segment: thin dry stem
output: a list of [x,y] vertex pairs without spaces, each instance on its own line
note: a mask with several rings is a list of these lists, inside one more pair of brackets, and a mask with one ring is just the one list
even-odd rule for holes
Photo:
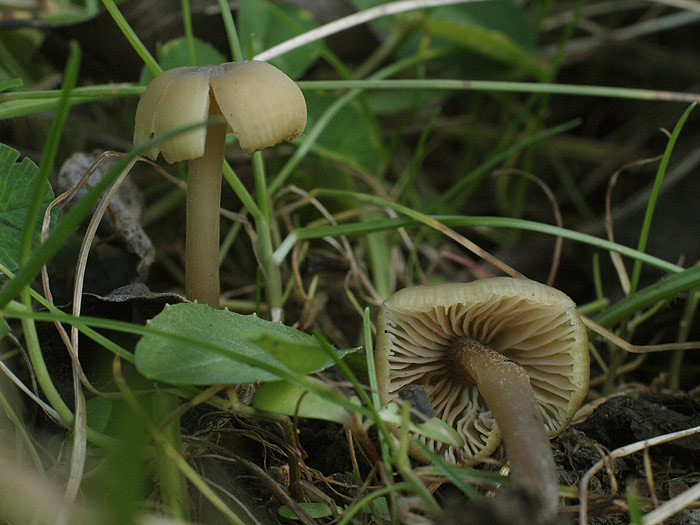
[[15,385],[20,390],[44,411],[48,417],[54,421],[58,426],[64,426],[59,415],[49,404],[44,401],[34,392],[27,387],[4,362],[1,358],[0,360],[0,372],[4,373]]
[[700,499],[700,484],[699,482],[674,498],[666,502],[644,516],[642,523],[645,525],[656,525],[662,523],[667,519],[680,512],[688,506]]
[[[493,174],[497,176],[511,173],[522,176],[536,183],[541,189],[552,205],[552,210],[557,227],[563,228],[563,221],[559,205],[555,195],[544,181],[535,175],[526,171],[515,169],[508,169],[506,170],[498,170]],[[555,236],[555,242],[550,271],[546,281],[547,286],[552,286],[555,280],[560,262],[563,240],[561,235]]]
[[[430,253],[426,253],[426,256],[432,258],[432,261],[424,273],[419,284],[426,284],[429,278],[443,259],[448,259],[467,269],[478,278],[491,278],[496,276],[494,274],[480,267],[470,259],[455,254],[446,249],[438,251],[437,255]],[[422,247],[422,252],[426,252],[432,247]]]
[[[72,326],[70,340],[62,325],[55,321],[59,334],[67,348],[72,361],[74,401],[75,406],[73,428],[74,438],[71,452],[70,471],[64,494],[65,501],[74,502],[78,494],[83,474],[87,451],[87,428],[85,398],[81,387],[81,383],[93,392],[100,394],[90,383],[81,367],[78,350],[79,334],[77,327]],[[72,314],[80,317],[84,277],[89,251],[98,227],[114,195],[137,159],[134,159],[124,170],[103,197],[92,217],[82,243],[76,268],[74,284]],[[77,185],[54,200],[46,209],[41,232],[43,241],[47,236],[51,210],[55,206],[65,201],[70,201],[91,176],[102,162],[111,156],[120,156],[113,152],[104,152],[92,165]],[[53,303],[46,266],[42,266],[43,287],[47,299]],[[57,516],[57,522],[62,522],[62,516]]]
[[[615,242],[613,230],[612,207],[612,193],[617,183],[619,176],[628,169],[659,161],[663,156],[655,156],[657,157],[639,160],[625,165],[618,169],[611,177],[609,181],[605,199],[605,222],[607,235],[609,242]],[[619,280],[625,295],[629,295],[630,289],[630,282],[629,277],[620,254],[610,251],[610,257],[618,275]]]
[[[81,386],[80,375],[83,369],[74,362],[73,367],[73,382],[75,406],[75,418],[73,426],[74,435],[71,459],[71,470],[65,493],[66,501],[74,501],[77,496],[83,474],[87,451],[87,435],[86,402]],[[102,198],[89,224],[81,246],[74,282],[73,305],[72,314],[78,318],[81,312],[83,285],[89,251],[100,223],[113,197],[137,160],[133,159],[125,168]],[[71,344],[75,357],[75,361],[79,361],[79,333],[76,326],[71,326]]]
[[634,345],[621,338],[594,321],[587,317],[582,315],[581,318],[585,325],[594,332],[620,348],[630,353],[635,353],[642,354],[660,351],[683,350],[700,349],[700,341],[681,343],[671,343],[648,345]]
[[[44,214],[41,230],[41,241],[43,242],[48,238],[51,221],[51,212],[56,206],[64,207],[74,198],[82,187],[88,184],[88,181],[102,162],[111,156],[119,156],[120,154],[115,152],[107,151],[102,153],[86,172],[78,183],[73,187],[52,200],[47,207]],[[96,394],[101,395],[99,391],[93,387],[82,369],[79,359],[68,334],[62,324],[58,322],[53,322],[56,328],[59,336],[66,347],[74,368],[78,373],[82,383],[87,389]],[[47,266],[43,265],[41,269],[42,285],[45,297],[50,304],[54,305],[53,295],[51,289]]]
[[643,452],[643,461],[645,476],[646,480],[653,503],[656,508],[659,504],[658,497],[657,498],[653,474],[653,471],[651,463],[651,459],[649,453],[649,449],[645,448]]
[[372,7],[333,21],[274,46],[259,54],[254,56],[254,60],[267,61],[310,43],[340,32],[349,28],[357,26],[378,18],[413,10],[446,5],[472,2],[476,0],[403,0]]

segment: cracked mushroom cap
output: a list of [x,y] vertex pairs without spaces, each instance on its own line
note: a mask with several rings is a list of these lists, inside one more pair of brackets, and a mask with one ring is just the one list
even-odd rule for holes
[[[586,330],[572,300],[562,292],[531,280],[498,277],[466,283],[419,286],[399,290],[383,304],[378,319],[376,358],[378,385],[383,404],[398,399],[401,390],[410,386],[423,388],[438,417],[458,431],[467,443],[462,450],[420,437],[429,448],[454,464],[471,456],[485,457],[493,452],[501,440],[494,418],[478,392],[476,385],[467,383],[451,369],[448,352],[453,342],[460,338],[473,338],[521,365],[527,373],[541,414],[550,437],[560,433],[567,425],[585,397],[589,378],[589,356]],[[420,452],[412,451],[420,458]]]
[[[268,63],[259,61],[246,61],[196,67],[182,67],[166,70],[152,80],[138,103],[135,120],[134,144],[138,145],[160,134],[177,128],[202,122],[210,116],[210,96],[213,95],[219,110],[238,139],[243,150],[250,155],[256,151],[270,147],[286,139],[295,138],[303,132],[306,124],[306,104],[302,93],[296,83],[280,70]],[[206,130],[203,126],[178,135],[149,149],[145,155],[155,160],[160,151],[168,163],[197,158],[204,154]]]

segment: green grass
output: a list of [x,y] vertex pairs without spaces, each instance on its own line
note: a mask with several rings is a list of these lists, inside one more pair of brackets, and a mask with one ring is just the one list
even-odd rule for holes
[[[146,88],[131,79],[113,83],[92,82],[83,73],[88,55],[73,41],[65,68],[45,61],[38,66],[23,62],[28,43],[43,38],[42,28],[27,28],[34,40],[17,33],[0,34],[0,43],[17,66],[0,70],[0,122],[8,131],[8,145],[39,159],[35,190],[25,197],[26,221],[18,228],[0,214],[0,234],[18,236],[20,268],[13,273],[1,259],[0,355],[9,357],[20,332],[35,379],[59,421],[49,444],[32,442],[33,429],[1,389],[0,403],[9,418],[0,435],[17,434],[18,454],[28,454],[37,490],[52,479],[77,489],[70,501],[100,516],[109,514],[90,490],[121,472],[108,466],[125,453],[137,456],[146,487],[128,493],[131,517],[163,503],[165,514],[198,522],[197,509],[204,505],[219,519],[234,523],[258,523],[256,504],[272,500],[283,516],[295,514],[305,523],[324,523],[340,508],[338,523],[389,521],[399,524],[406,509],[431,518],[440,515],[444,492],[435,487],[447,484],[470,500],[508,480],[484,469],[451,466],[409,432],[409,405],[398,407],[403,430],[395,434],[378,398],[373,348],[376,309],[398,286],[478,278],[486,273],[512,272],[543,279],[550,264],[549,246],[563,238],[570,275],[560,271],[555,286],[575,296],[598,324],[643,346],[661,332],[668,342],[685,343],[696,333],[700,266],[648,248],[655,235],[670,235],[655,229],[665,185],[698,121],[694,107],[700,96],[674,84],[609,85],[597,73],[606,59],[592,56],[593,67],[575,75],[567,60],[569,46],[580,45],[573,25],[585,3],[580,3],[571,22],[557,31],[540,27],[535,21],[553,5],[537,1],[526,9],[496,1],[486,10],[483,3],[409,11],[369,22],[379,41],[378,53],[348,58],[321,40],[270,59],[296,77],[309,102],[309,123],[302,137],[243,161],[232,146],[222,174],[228,183],[222,204],[235,220],[221,250],[221,275],[231,303],[257,306],[257,314],[295,326],[286,337],[269,328],[232,338],[231,346],[254,343],[270,354],[287,347],[284,359],[273,361],[235,352],[216,341],[101,315],[70,315],[52,303],[38,283],[46,266],[52,283],[63,282],[55,268],[104,193],[150,144],[188,130],[182,129],[127,151],[62,214],[39,247],[35,239],[45,185],[71,153],[129,141],[135,104]],[[135,356],[139,339],[179,348],[260,371],[260,377],[293,385],[300,415],[305,397],[321,399],[316,419],[346,424],[338,444],[357,460],[349,473],[353,496],[325,496],[323,481],[337,472],[319,472],[298,447],[309,419],[264,410],[238,399],[233,384],[216,388],[144,372]],[[314,24],[302,9],[249,0],[242,2],[240,17],[219,1],[227,48],[220,52],[236,59],[266,51]],[[72,327],[109,357],[94,370],[84,366],[110,401],[105,426],[65,398],[66,384],[77,400],[91,395],[78,379],[68,383],[49,367],[50,344],[40,336],[52,322]],[[605,219],[602,196],[609,176],[620,165],[661,153],[632,245],[594,234]],[[179,211],[177,192],[167,192],[151,165],[143,165],[137,175],[147,200],[148,229],[165,264],[157,265],[147,283],[154,290],[180,290]],[[217,427],[205,427],[197,414],[215,411],[230,431],[239,418],[245,421],[245,433],[267,455],[236,463],[256,479],[257,503],[237,497],[238,483],[223,486],[206,474],[206,461],[224,461]],[[197,64],[204,44],[194,30],[191,2],[182,1],[184,46],[162,46],[152,55],[114,1],[103,0],[103,7],[152,76],[162,71],[162,64]],[[612,100],[630,123],[641,113],[663,108],[662,125],[673,131],[636,149],[637,158],[613,157],[626,136]],[[550,203],[526,177],[489,177],[498,168],[522,170],[549,185],[562,211],[564,227],[549,224]],[[679,351],[660,360],[676,390],[699,365],[691,352]],[[627,357],[594,338],[600,371],[613,389],[626,378],[615,375]],[[310,334],[336,372],[316,376],[307,365],[310,343],[293,342],[296,327]],[[620,254],[632,275],[627,295],[607,261],[608,253]],[[97,6],[61,2],[57,16],[80,18]],[[631,520],[640,523],[644,516],[635,492],[626,491]],[[115,425],[126,416],[143,442],[138,447]],[[294,484],[280,484],[267,466],[286,466]],[[309,270],[305,263],[339,265],[342,273]],[[415,462],[407,451],[420,448],[431,461],[427,467]],[[80,128],[93,120],[108,130],[100,137]],[[45,78],[61,74],[61,89],[46,89]],[[212,439],[210,448],[186,440],[200,435]],[[92,245],[95,254],[111,240],[100,236]],[[21,502],[19,513],[29,520],[33,508]],[[620,194],[636,195],[641,185],[629,185]],[[183,481],[190,484],[190,502],[183,502]],[[609,151],[613,159],[591,156],[590,151]],[[545,40],[557,45],[556,53],[546,55]],[[0,179],[0,195],[10,185]],[[656,130],[636,129],[641,137]]]

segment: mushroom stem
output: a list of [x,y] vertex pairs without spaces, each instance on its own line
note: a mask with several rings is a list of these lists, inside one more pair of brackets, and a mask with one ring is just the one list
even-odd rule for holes
[[[185,285],[187,298],[216,308],[220,307],[219,256],[220,206],[221,192],[221,179],[226,132],[227,128],[225,124],[212,125],[207,129],[204,153],[202,157],[190,160],[188,167],[186,211]],[[218,107],[212,96],[210,110],[210,115],[218,113]]]
[[452,344],[450,358],[455,371],[466,382],[477,385],[479,391],[495,419],[502,436],[510,463],[511,477],[516,484],[540,498],[543,512],[548,517],[556,516],[558,501],[557,472],[545,426],[537,406],[528,376],[522,367],[499,353],[471,338],[460,338]]

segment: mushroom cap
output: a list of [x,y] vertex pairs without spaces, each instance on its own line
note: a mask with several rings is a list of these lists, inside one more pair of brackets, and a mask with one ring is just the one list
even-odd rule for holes
[[[181,67],[164,71],[151,82],[138,103],[135,119],[134,144],[138,145],[165,132],[204,121],[210,115],[210,93],[213,94],[218,110],[223,115],[232,131],[236,134],[243,150],[250,155],[256,151],[275,145],[283,140],[295,138],[303,132],[306,124],[306,104],[302,93],[296,83],[280,70],[268,63],[257,61],[246,61],[196,67]],[[200,127],[178,135],[149,149],[144,155],[155,159],[160,151],[168,163],[197,158],[203,155],[207,129]]]
[[[490,455],[500,443],[501,438],[495,420],[474,385],[467,384],[452,370],[448,354],[453,340],[470,337],[520,364],[527,373],[541,414],[550,437],[559,433],[566,427],[586,395],[589,377],[589,361],[587,333],[573,301],[561,291],[530,280],[499,277],[466,283],[419,286],[402,289],[384,302],[378,317],[376,352],[376,366],[379,392],[383,404],[399,399],[399,391],[413,384],[424,389],[438,417],[459,432],[467,444],[461,449],[421,437],[429,448],[453,463]],[[415,457],[425,459],[418,450],[413,450]]]

